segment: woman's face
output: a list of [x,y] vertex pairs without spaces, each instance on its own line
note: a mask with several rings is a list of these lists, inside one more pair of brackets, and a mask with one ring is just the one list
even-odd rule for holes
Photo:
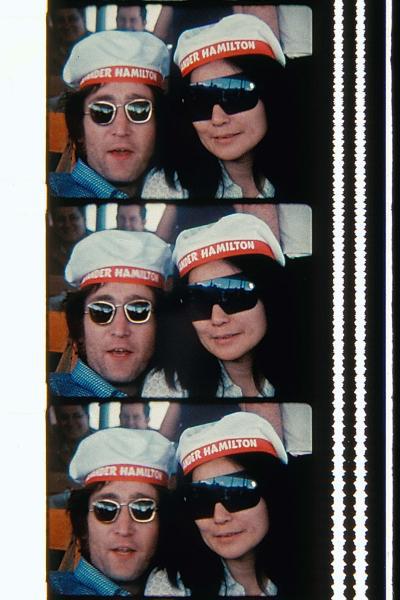
[[[193,321],[193,326],[201,343],[207,351],[222,361],[236,361],[249,356],[252,351],[265,336],[267,329],[267,322],[264,305],[259,299],[255,307],[238,313],[228,314],[217,304],[212,307],[211,318],[205,320]],[[194,267],[189,274],[189,280],[190,284],[240,273],[240,269],[234,266],[225,260],[219,260]]]
[[[194,520],[203,540],[208,547],[222,558],[229,560],[241,559],[251,555],[256,547],[266,535],[269,529],[269,522],[268,511],[265,501],[262,497],[256,506],[235,512],[230,512],[220,503],[215,504],[213,517]],[[194,469],[192,478],[194,482],[222,475],[231,474],[244,470],[233,458],[223,457],[203,464]]]
[[[259,100],[256,106],[249,110],[229,115],[218,105],[214,105],[211,119],[192,122],[203,146],[212,154],[222,161],[230,161],[242,159],[248,156],[267,133],[267,118],[263,102]],[[195,83],[242,73],[241,69],[225,60],[218,60],[195,68],[191,74],[191,83]]]

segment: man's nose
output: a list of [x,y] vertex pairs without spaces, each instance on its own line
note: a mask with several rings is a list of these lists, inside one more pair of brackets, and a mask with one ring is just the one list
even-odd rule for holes
[[116,109],[116,114],[114,119],[112,123],[111,122],[112,131],[114,135],[124,136],[129,134],[131,130],[131,124],[126,115],[125,111],[124,106],[118,106]]
[[114,524],[114,531],[120,535],[126,536],[131,534],[135,527],[135,523],[129,514],[129,510],[127,506],[121,506],[121,509],[117,518]]
[[131,329],[132,324],[129,323],[125,315],[124,310],[122,306],[118,306],[116,309],[116,312],[112,321],[110,325],[109,324],[111,334],[116,336],[123,337],[130,335]]

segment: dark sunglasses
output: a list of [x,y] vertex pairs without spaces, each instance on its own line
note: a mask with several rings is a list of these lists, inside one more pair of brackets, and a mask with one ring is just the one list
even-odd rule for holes
[[115,500],[108,499],[98,500],[92,503],[91,508],[89,508],[89,512],[93,512],[97,520],[103,523],[109,524],[115,521],[118,517],[123,506],[127,506],[132,520],[139,523],[147,523],[153,520],[158,509],[155,500],[148,498],[140,498],[127,503],[120,503]]
[[259,95],[256,86],[254,82],[239,74],[232,76],[218,78],[196,83],[190,84],[183,98],[184,104],[188,112],[191,121],[197,121],[208,120],[212,118],[213,106],[218,105],[229,115],[250,110],[256,106],[259,99]]
[[130,323],[139,324],[146,323],[150,318],[153,309],[152,304],[149,300],[140,299],[130,301],[124,304],[113,304],[112,302],[100,300],[93,302],[87,305],[84,314],[89,314],[91,320],[98,325],[108,325],[113,321],[117,308],[123,307],[126,318]]
[[248,477],[244,471],[230,475],[223,475],[212,478],[189,483],[184,485],[184,500],[191,514],[194,519],[211,518],[214,514],[215,505],[220,502],[228,512],[232,513],[248,509],[256,506],[261,498],[256,481]]
[[248,310],[255,307],[258,301],[258,297],[255,284],[247,279],[244,275],[238,275],[223,277],[187,285],[182,291],[180,301],[187,309],[192,321],[206,320],[211,318],[213,306],[218,304],[226,314],[232,314]]
[[90,115],[90,116],[94,123],[103,126],[109,125],[114,121],[118,108],[123,107],[127,118],[131,123],[140,124],[148,122],[152,116],[153,106],[152,101],[148,99],[135,99],[123,104],[117,104],[107,101],[95,101],[88,105],[88,111],[83,113],[86,115]]

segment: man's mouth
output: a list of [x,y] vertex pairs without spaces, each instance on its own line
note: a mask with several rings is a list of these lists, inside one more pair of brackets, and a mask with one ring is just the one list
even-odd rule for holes
[[116,148],[108,151],[108,152],[112,157],[120,160],[124,159],[129,158],[132,156],[133,152],[134,151],[128,148]]
[[107,353],[117,357],[124,357],[132,354],[133,353],[131,350],[124,348],[113,348],[109,350],[107,350]]
[[111,551],[119,555],[128,556],[130,556],[136,552],[136,549],[129,547],[121,546],[123,547],[116,547],[111,549]]

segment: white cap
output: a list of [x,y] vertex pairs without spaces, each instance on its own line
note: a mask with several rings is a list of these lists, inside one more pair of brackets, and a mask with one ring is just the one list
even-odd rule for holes
[[149,430],[137,430],[117,427],[100,430],[82,440],[69,466],[69,475],[76,482],[84,485],[100,481],[126,481],[133,480],[168,487],[168,481],[174,462],[174,445],[157,431]]
[[83,287],[90,284],[119,282],[126,283],[136,283],[153,287],[163,288],[170,273],[171,267],[171,252],[168,245],[155,234],[148,232],[136,232],[117,230],[104,230],[89,235],[75,245],[65,271],[65,278],[67,282],[75,286]]
[[68,85],[81,88],[89,85],[116,82],[134,82],[163,88],[164,80],[169,75],[169,55],[167,47],[159,38],[148,32],[115,31],[115,30],[93,33],[74,46],[63,70],[63,79]]
[[264,21],[252,15],[244,14],[234,14],[222,19],[217,23],[184,31],[179,38],[174,56],[174,61],[181,70],[182,76],[186,76],[194,69],[204,64],[234,56],[257,55],[265,55],[277,61],[283,66],[285,65],[285,58],[280,45],[272,30]]
[[265,255],[274,259],[283,266],[285,261],[280,245],[268,225],[260,219],[250,214],[236,213],[224,217],[214,223],[182,231],[177,238],[172,258],[178,268],[181,277],[194,268],[205,263],[227,258],[231,256],[257,254]]
[[186,475],[199,465],[221,457],[239,454],[259,452],[270,454],[278,458],[284,463],[288,462],[286,453],[283,444],[272,426],[267,420],[253,413],[243,412],[237,412],[226,416],[214,422],[189,428],[184,431],[180,438],[177,450],[177,459]]

